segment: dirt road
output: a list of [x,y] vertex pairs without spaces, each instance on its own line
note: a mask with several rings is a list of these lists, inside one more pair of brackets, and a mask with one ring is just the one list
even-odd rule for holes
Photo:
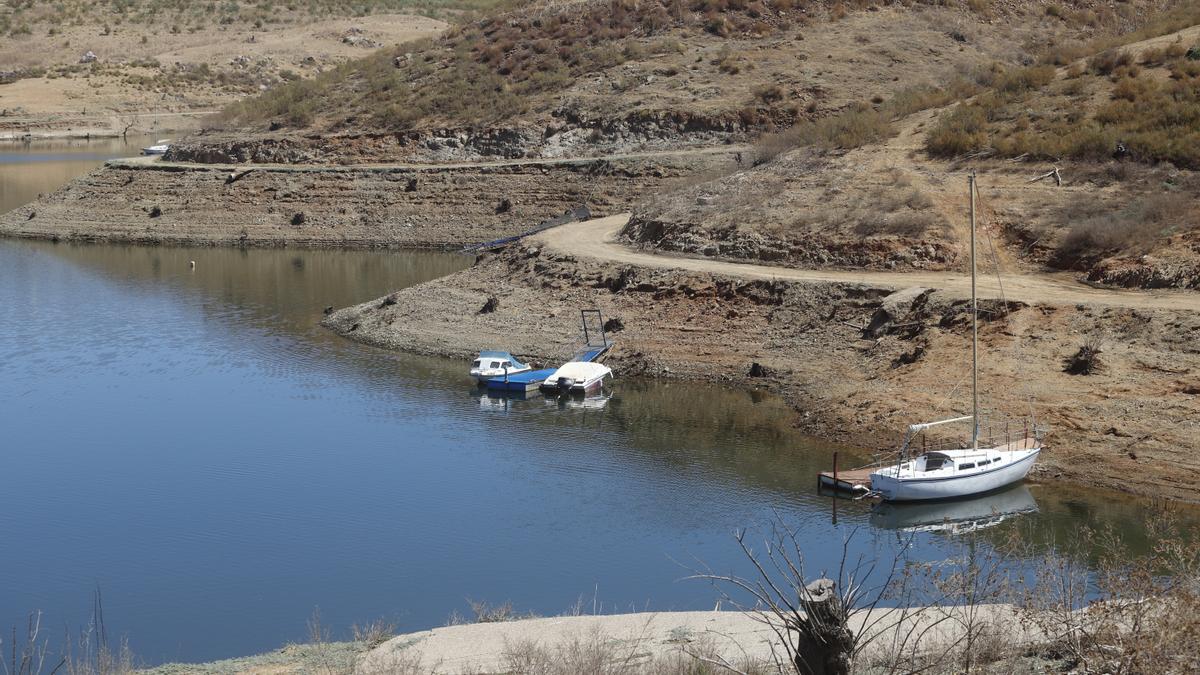
[[[811,270],[730,262],[721,260],[663,255],[632,249],[618,242],[617,235],[631,215],[627,213],[565,225],[542,232],[534,239],[562,253],[621,264],[719,274],[750,279],[814,282],[833,282],[897,288],[920,286],[935,288],[964,297],[970,297],[970,277],[952,272],[907,272]],[[1033,304],[1070,305],[1083,304],[1140,309],[1159,309],[1200,311],[1200,294],[1183,291],[1139,291],[1095,288],[1079,283],[1062,274],[1049,275],[1007,274],[998,280],[995,276],[983,276],[978,279],[978,293],[981,298],[1005,299]]]

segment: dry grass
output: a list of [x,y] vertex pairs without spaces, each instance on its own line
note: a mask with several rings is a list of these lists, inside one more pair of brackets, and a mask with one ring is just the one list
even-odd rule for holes
[[[566,6],[546,5],[535,10],[506,13],[463,24],[436,40],[385,50],[321,75],[308,84],[286,85],[227,110],[226,123],[246,124],[279,118],[296,127],[308,126],[319,113],[340,120],[367,121],[388,129],[411,129],[433,119],[469,125],[489,124],[523,113],[539,95],[564,90],[580,78],[634,60],[678,51],[677,32],[702,30],[717,36],[756,37],[776,32],[804,13],[785,2],[771,6],[740,0],[697,0],[689,5],[675,0],[616,0],[612,2],[587,2]],[[757,93],[762,101],[779,102],[784,92],[766,87]],[[740,67],[731,51],[718,58],[723,72]]]
[[[1200,168],[1200,64],[1187,59],[1187,46],[1179,42],[1147,49],[1140,54],[1120,46],[1110,46],[1092,54],[1084,67],[1073,62],[1062,81],[1056,82],[1054,68],[1047,64],[999,73],[988,82],[989,91],[943,113],[927,137],[925,147],[931,156],[951,158],[974,154],[1052,160],[1066,159],[1091,160],[1124,157],[1151,164],[1165,161],[1190,169]],[[1178,26],[1180,21],[1200,20],[1200,9],[1173,15],[1127,37],[1140,37]],[[1053,64],[1080,53],[1076,49],[1068,54],[1058,50],[1046,59]],[[1106,101],[1098,106],[1091,102],[1096,95]]]
[[362,0],[351,5],[330,0],[292,0],[288,2],[231,0],[219,2],[192,3],[169,0],[118,0],[92,3],[75,0],[64,0],[57,2],[12,2],[0,16],[0,36],[57,35],[63,27],[96,24],[107,35],[125,26],[147,26],[175,34],[215,27],[242,29],[301,23],[323,18],[346,16],[365,16],[382,13],[417,13],[444,18],[490,10],[506,0]]
[[1150,249],[1176,228],[1190,226],[1190,218],[1194,212],[1194,205],[1189,196],[1173,192],[1163,192],[1137,201],[1122,208],[1112,209],[1090,202],[1078,205],[1072,212],[1087,214],[1073,221],[1055,252],[1054,265],[1065,268],[1086,267],[1104,257],[1117,253],[1136,254]]
[[704,640],[681,635],[679,649],[668,655],[652,655],[647,649],[645,636],[615,637],[596,629],[556,644],[546,645],[531,639],[507,646],[505,654],[505,672],[535,675],[573,675],[580,673],[603,675],[701,675],[735,672],[753,675],[781,672],[772,664],[744,658],[730,662],[714,650],[711,644]]

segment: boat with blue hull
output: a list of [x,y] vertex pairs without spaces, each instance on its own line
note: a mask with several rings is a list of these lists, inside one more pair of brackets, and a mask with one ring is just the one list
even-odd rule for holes
[[556,369],[548,369],[532,370],[490,379],[484,383],[489,391],[508,392],[527,392],[537,390],[547,377],[554,373]]

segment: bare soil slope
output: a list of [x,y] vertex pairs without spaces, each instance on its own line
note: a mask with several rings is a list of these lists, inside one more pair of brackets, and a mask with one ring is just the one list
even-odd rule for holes
[[[887,120],[888,106],[841,115],[842,125],[876,124],[878,139],[869,134],[793,140],[802,147],[774,155],[768,143],[759,144],[760,165],[656,197],[639,206],[624,235],[628,242],[651,249],[813,268],[939,270],[964,269],[968,196],[963,175],[968,168],[979,172],[979,211],[985,270],[1073,271],[1093,282],[1132,287],[1200,288],[1200,175],[1191,169],[1196,124],[1187,122],[1200,117],[1200,68],[1188,53],[1200,55],[1200,27],[1193,27],[1079,58],[1062,66],[993,69],[982,92],[964,102]],[[836,148],[838,138],[859,138],[858,147]]]
[[[716,142],[827,115],[857,103],[886,100],[915,87],[936,87],[961,73],[993,62],[1018,64],[1047,41],[1070,41],[1139,21],[1144,11],[1164,3],[1140,2],[1079,21],[1046,21],[1040,3],[865,5],[851,12],[843,4],[709,0],[681,3],[663,0],[603,2],[589,0],[564,4],[532,3],[514,11],[458,26],[431,42],[385,50],[314,79],[282,87],[227,111],[227,131],[195,140],[201,145],[260,139],[262,143],[327,144],[330,133],[352,139],[370,136],[392,140],[362,145],[361,161],[371,161],[382,153],[410,153],[444,161],[499,153],[508,156],[555,156],[617,152],[632,146]],[[1091,3],[1076,2],[1070,10],[1087,16]]]
[[0,43],[0,135],[80,135],[122,132],[132,123],[133,130],[145,132],[196,128],[198,113],[211,113],[241,98],[298,78],[311,77],[349,59],[360,58],[376,49],[435,35],[447,28],[447,22],[413,14],[388,13],[365,17],[348,16],[348,9],[327,15],[281,9],[267,18],[248,14],[184,16],[165,15],[138,20],[100,12],[62,21],[54,14],[24,12]]
[[631,156],[602,161],[580,160],[513,161],[435,166],[394,164],[369,166],[277,165],[234,167],[139,160],[115,161],[26,206],[0,216],[0,235],[66,240],[99,240],[226,245],[375,247],[380,246],[450,247],[485,242],[525,232],[542,222],[586,203],[595,213],[610,213],[689,174],[726,161],[734,149],[709,152]]

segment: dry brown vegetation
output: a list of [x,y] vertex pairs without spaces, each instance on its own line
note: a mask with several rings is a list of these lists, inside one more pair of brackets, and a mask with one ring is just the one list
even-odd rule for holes
[[[284,87],[229,110],[229,121],[239,123],[280,117],[299,127],[309,125],[317,112],[354,120],[365,113],[374,125],[396,129],[410,128],[430,117],[466,125],[497,122],[527,111],[534,96],[565,89],[583,75],[681,49],[671,33],[686,29],[701,30],[718,37],[767,35],[804,19],[804,8],[785,0],[768,4],[743,0],[653,0],[646,2],[617,0],[529,10],[487,18],[454,29],[438,39],[378,53],[307,82]],[[719,57],[721,68],[736,75],[731,53]],[[332,93],[351,91],[352,100],[331,100]],[[782,99],[782,92],[766,97],[775,101]]]
[[204,2],[188,2],[181,0],[106,0],[99,2],[83,2],[72,0],[50,3],[23,0],[8,3],[5,11],[0,13],[0,34],[12,38],[35,35],[58,36],[68,27],[94,25],[107,34],[120,31],[124,26],[135,27],[141,26],[176,34],[192,32],[215,26],[230,28],[261,28],[276,25],[302,23],[322,18],[346,16],[364,17],[373,14],[403,12],[442,16],[492,9],[501,3],[496,0],[365,0],[348,5],[330,0],[292,0],[288,2],[231,0]]
[[[1001,72],[986,92],[944,113],[926,138],[926,148],[932,156],[952,158],[972,154],[1049,159],[1099,160],[1114,157],[1149,163],[1166,161],[1190,169],[1200,168],[1200,62],[1187,55],[1200,53],[1180,36],[1173,41],[1134,52],[1105,39],[1091,46],[1099,50],[1085,60],[1073,62],[1060,79],[1051,65],[1081,52],[1052,51],[1046,57],[1048,64]],[[1160,19],[1133,36],[1200,22],[1200,11],[1193,6]]]
[[[676,112],[685,117],[713,109],[721,119],[746,128],[767,129],[824,117],[855,98],[812,83],[835,54],[805,50],[806,30],[848,20],[864,9],[879,11],[882,5],[804,0],[591,0],[564,6],[538,3],[458,26],[436,40],[384,51],[316,78],[312,83],[284,86],[228,111],[227,124],[250,125],[276,119],[298,127],[410,129],[425,126],[457,127],[494,124],[530,113],[545,113],[565,103],[559,98],[570,92],[572,99],[604,95],[609,110],[627,107],[623,97],[658,79],[652,90],[675,90],[701,72],[698,64],[711,64],[716,72],[703,78],[708,85],[727,81],[734,86],[711,90],[689,86],[691,97],[673,100]],[[963,93],[952,88],[917,86],[925,78],[940,80],[927,66],[920,80],[880,75],[855,115],[816,129],[802,124],[794,133],[802,144],[815,140],[827,145],[862,144],[885,134],[887,118],[950,101]],[[997,17],[1002,9],[966,2],[965,12],[936,3],[919,3],[912,9],[896,8],[894,12],[920,16],[963,55],[945,54],[938,48],[936,62],[973,57],[974,50],[1013,49],[1012,43],[991,44],[991,36],[967,36],[963,31],[982,16]],[[887,69],[908,61],[896,35],[881,38],[862,31],[837,45],[840,54],[882,58]],[[612,84],[593,92],[582,83],[595,73],[607,73]],[[1044,29],[1073,35],[1098,30],[1083,23],[1076,27]],[[880,116],[870,110],[886,99],[893,101]],[[1115,14],[1107,20],[1118,26],[1131,19]],[[773,64],[775,55],[792,58],[787,63]],[[799,72],[795,64],[812,58]]]

